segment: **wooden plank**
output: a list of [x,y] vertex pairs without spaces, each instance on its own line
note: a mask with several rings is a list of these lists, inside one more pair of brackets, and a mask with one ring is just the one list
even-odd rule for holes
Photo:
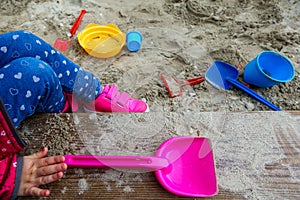
[[[195,113],[168,113],[124,114],[89,114],[85,113],[71,114],[39,114],[26,120],[18,130],[26,139],[29,144],[25,151],[25,155],[34,152],[43,146],[48,146],[50,150],[49,155],[62,154],[80,154],[119,155],[152,155],[163,141],[171,137],[182,135],[200,135],[210,138],[214,151],[218,181],[219,194],[209,199],[258,199],[262,198],[289,199],[300,199],[300,133],[299,129],[300,111],[292,112],[263,112]],[[177,199],[183,199],[164,190],[157,181],[153,172],[140,173],[123,171],[111,169],[68,169],[63,179],[58,182],[45,186],[52,191],[50,199]],[[21,197],[18,199],[36,199],[33,197]]]

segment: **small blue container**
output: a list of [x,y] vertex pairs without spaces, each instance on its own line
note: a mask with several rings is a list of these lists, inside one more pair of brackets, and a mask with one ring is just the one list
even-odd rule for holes
[[288,82],[293,79],[295,74],[295,70],[293,65],[289,59],[282,55],[276,52],[272,51],[264,51],[259,53],[257,57],[247,64],[244,70],[244,79],[247,83],[263,88],[270,87],[282,83]]
[[128,50],[132,52],[137,52],[141,47],[142,40],[143,38],[141,33],[135,30],[130,30],[132,31],[127,32],[126,37],[126,41]]

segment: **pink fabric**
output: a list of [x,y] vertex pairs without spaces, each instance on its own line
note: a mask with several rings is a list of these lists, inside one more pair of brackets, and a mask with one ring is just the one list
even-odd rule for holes
[[14,190],[15,182],[16,178],[17,160],[17,153],[22,150],[23,150],[23,147],[18,143],[21,141],[17,141],[17,139],[11,129],[12,127],[9,126],[2,111],[0,111],[0,199],[3,200],[10,199]]
[[0,160],[0,199],[3,200],[7,200],[11,198],[14,188],[16,177],[17,158],[17,154],[10,153],[12,154],[7,155],[4,159]]

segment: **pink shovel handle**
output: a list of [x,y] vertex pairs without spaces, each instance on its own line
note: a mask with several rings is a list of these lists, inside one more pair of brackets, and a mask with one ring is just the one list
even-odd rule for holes
[[76,32],[79,26],[84,14],[86,13],[86,10],[81,10],[80,14],[74,23],[71,29],[70,30],[71,38],[74,34],[75,35]]
[[71,168],[120,168],[124,169],[147,170],[158,170],[169,166],[169,163],[167,159],[163,158],[147,156],[104,156],[82,155],[65,155],[65,163]]

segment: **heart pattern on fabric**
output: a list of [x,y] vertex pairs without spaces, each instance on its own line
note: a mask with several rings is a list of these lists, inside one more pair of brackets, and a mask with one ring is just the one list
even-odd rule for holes
[[41,45],[41,41],[40,40],[36,40],[36,42],[37,44]]
[[17,51],[15,51],[14,53],[13,51],[12,58],[16,58],[20,57],[20,53]]
[[25,96],[27,98],[31,97],[32,94],[30,90],[28,90]]
[[25,66],[29,66],[29,62],[25,61],[27,60],[22,60],[21,63],[21,65]]
[[25,105],[21,105],[20,110],[24,111],[25,109]]
[[26,49],[30,51],[32,48],[32,47],[30,43],[25,43],[25,45]]
[[34,76],[32,77],[34,82],[36,83],[40,81],[40,78],[36,76]]
[[14,35],[12,36],[13,40],[17,40],[15,39],[19,38],[19,35]]
[[7,47],[6,46],[2,46],[0,49],[3,53],[7,53]]
[[19,90],[14,88],[10,88],[9,90],[10,94],[14,96],[18,94],[19,92]]
[[30,106],[31,111],[34,111],[35,110],[35,106],[31,105]]
[[[81,68],[72,62],[67,58],[58,54],[63,54],[48,45],[41,39],[36,37],[30,38],[33,35],[28,35],[17,32],[8,36],[8,40],[12,42],[14,46],[12,47],[6,43],[0,45],[0,55],[6,56],[8,61],[15,61],[10,65],[2,66],[3,71],[0,71],[0,82],[7,78],[18,83],[14,85],[9,83],[6,87],[7,95],[10,98],[21,98],[24,102],[20,101],[15,105],[13,104],[8,106],[10,110],[15,109],[19,112],[23,113],[24,111],[29,112],[36,109],[41,110],[39,106],[35,108],[26,102],[34,102],[33,104],[37,102],[43,101],[46,97],[42,95],[38,96],[40,92],[39,88],[46,89],[56,89],[53,93],[54,96],[51,109],[57,110],[56,106],[64,103],[65,99],[61,93],[65,90],[71,92],[76,78],[76,73],[80,72]],[[55,73],[51,71],[53,79],[49,79],[47,83],[48,78],[44,79],[44,75],[54,69]],[[15,116],[11,119],[18,124],[23,118],[19,116]],[[78,90],[83,91],[85,87],[88,87],[88,84],[82,83]],[[29,74],[25,73],[27,68],[32,65],[34,69]],[[84,72],[81,79],[92,79],[90,75],[86,76]],[[60,81],[63,81],[67,85],[63,89]],[[22,68],[14,68],[14,65],[18,65]],[[24,85],[19,84],[21,82],[23,84],[20,80],[24,80]],[[51,62],[56,69],[50,67]],[[10,67],[9,69],[4,69],[3,67]],[[27,81],[27,75],[29,75],[29,79]],[[60,102],[56,100],[61,98]],[[61,80],[57,80],[59,76]],[[71,84],[70,89],[68,84]]]
[[18,72],[20,73],[15,74],[14,77],[14,78],[19,79],[23,78],[22,77],[22,73]]
[[61,64],[57,61],[56,62],[55,60],[54,65],[57,69],[60,65]]
[[12,107],[13,106],[9,104],[5,104],[5,107],[7,111],[11,109]]

